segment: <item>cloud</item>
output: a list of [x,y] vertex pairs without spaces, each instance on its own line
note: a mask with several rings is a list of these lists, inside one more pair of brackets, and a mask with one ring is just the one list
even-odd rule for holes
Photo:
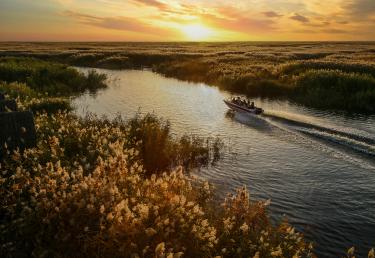
[[331,24],[331,22],[327,21],[319,21],[318,19],[318,22],[316,18],[314,21],[311,21],[307,23],[304,23],[304,25],[312,27],[325,27],[325,28],[330,26]]
[[332,34],[341,34],[348,33],[348,31],[339,29],[331,28],[327,29],[324,29],[321,31],[327,33]]
[[292,31],[295,33],[308,34],[319,34],[323,33],[330,34],[343,34],[350,33],[349,31],[343,30],[333,28],[330,28],[326,29],[317,30],[307,29],[300,29]]
[[277,13],[273,11],[265,11],[267,12],[263,12],[261,13],[267,17],[272,18],[279,18],[283,16],[283,15]]
[[166,4],[162,2],[155,0],[132,0],[134,3],[143,5],[155,7],[159,9],[160,10],[168,10],[169,8],[170,7]]
[[288,18],[290,18],[290,19],[298,21],[302,23],[308,23],[310,21],[307,17],[300,15],[297,13],[296,13]]
[[70,17],[79,22],[83,24],[89,25],[102,28],[109,29],[136,32],[149,34],[160,35],[160,36],[165,35],[170,35],[170,31],[164,29],[159,27],[156,27],[141,21],[134,18],[120,16],[116,17],[102,17],[84,14],[82,13],[70,11],[65,11],[62,15]]
[[346,9],[349,14],[356,18],[366,18],[370,16],[375,14],[375,0],[349,0],[343,5],[344,9]]
[[261,19],[254,17],[249,17],[249,13],[232,7],[222,7],[215,9],[215,13],[205,13],[200,15],[200,17],[204,23],[210,26],[218,28],[235,32],[240,32],[244,33],[251,34],[255,32],[260,33],[267,33],[271,31],[275,31],[276,29],[274,20],[266,19]]
[[173,6],[169,4],[155,0],[132,0],[132,2],[139,6],[145,6],[157,8],[160,12],[174,14],[185,15],[189,12],[191,12],[190,8],[194,6],[190,5],[187,5],[181,4],[178,6]]

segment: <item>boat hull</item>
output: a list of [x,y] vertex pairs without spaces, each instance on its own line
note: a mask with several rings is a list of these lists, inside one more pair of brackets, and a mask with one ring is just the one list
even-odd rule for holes
[[238,105],[226,100],[224,100],[224,103],[231,109],[235,111],[247,113],[255,115],[258,115],[262,113],[263,111],[262,109],[258,109],[258,108],[251,109]]

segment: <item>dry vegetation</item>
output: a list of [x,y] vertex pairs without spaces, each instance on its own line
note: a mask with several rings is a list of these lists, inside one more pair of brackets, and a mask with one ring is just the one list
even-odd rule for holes
[[340,42],[334,43],[305,42],[273,43],[250,43],[239,43],[68,43],[1,43],[0,48],[0,55],[7,56],[27,56],[56,61],[72,65],[115,69],[140,68],[148,67],[165,75],[185,80],[209,83],[233,92],[243,93],[252,96],[258,96],[272,98],[286,98],[311,107],[345,110],[351,112],[375,113],[375,43]]
[[38,147],[21,153],[10,153],[1,164],[1,257],[25,257],[30,254],[36,257],[213,257],[220,255],[224,257],[293,257],[311,257],[311,246],[305,243],[302,236],[286,223],[282,223],[278,226],[272,226],[266,213],[266,203],[251,201],[246,189],[239,190],[236,195],[228,197],[221,207],[213,199],[212,185],[184,174],[181,167],[151,175],[146,171],[140,158],[142,141],[137,141],[135,148],[130,148],[134,143],[134,138],[130,136],[132,129],[117,122],[106,122],[90,119],[81,120],[63,111],[53,115],[39,114],[36,120],[39,141]]

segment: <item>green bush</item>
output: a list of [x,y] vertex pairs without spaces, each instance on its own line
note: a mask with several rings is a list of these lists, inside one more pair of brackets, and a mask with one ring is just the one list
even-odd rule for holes
[[6,94],[10,98],[23,98],[21,99],[37,97],[38,95],[39,94],[25,84],[23,83],[11,82],[13,83],[0,82],[0,92]]
[[33,99],[29,102],[27,103],[26,107],[35,113],[38,112],[46,112],[47,114],[51,114],[56,113],[59,111],[71,111],[72,109],[71,105],[69,100],[62,98],[43,98],[41,99]]
[[26,83],[29,87],[37,92],[46,93],[50,95],[70,95],[84,92],[86,90],[94,91],[95,90],[106,87],[104,80],[106,79],[105,75],[100,75],[93,71],[90,72],[87,77],[73,68],[71,68],[65,65],[28,58],[22,58],[6,57],[4,58],[0,58],[0,80],[8,82],[17,82]]
[[16,82],[10,83],[0,82],[0,92],[4,93],[6,97],[12,99],[16,99],[19,110],[30,110],[35,113],[38,112],[45,112],[51,114],[58,112],[60,110],[70,111],[72,108],[69,99],[58,97],[49,97],[37,92],[32,89],[25,84]]

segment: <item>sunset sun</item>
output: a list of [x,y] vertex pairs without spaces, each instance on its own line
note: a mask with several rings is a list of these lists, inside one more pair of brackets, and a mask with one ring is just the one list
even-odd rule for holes
[[182,27],[182,30],[187,40],[196,41],[203,41],[209,39],[213,34],[213,30],[203,25],[199,24],[190,24]]

